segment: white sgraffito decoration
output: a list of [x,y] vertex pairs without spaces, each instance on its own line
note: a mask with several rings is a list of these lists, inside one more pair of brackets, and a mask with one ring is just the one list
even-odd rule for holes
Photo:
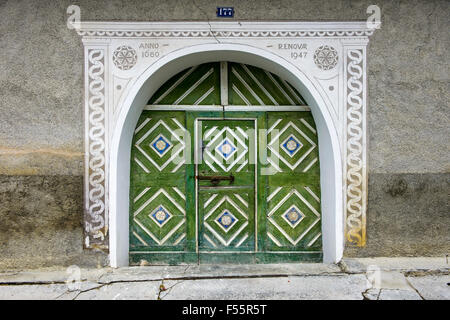
[[348,90],[347,101],[347,149],[347,162],[346,160],[347,172],[346,176],[347,184],[347,210],[346,235],[349,242],[360,244],[362,246],[365,242],[365,220],[363,207],[364,203],[363,198],[363,125],[363,70],[362,66],[363,56],[363,51],[359,49],[352,49],[347,51],[347,86]]
[[[332,216],[342,217],[345,234],[334,240],[341,241],[345,238],[350,245],[365,246],[366,220],[365,216],[367,192],[366,119],[367,98],[366,85],[366,47],[374,29],[368,29],[365,22],[226,22],[81,22],[77,32],[81,36],[85,49],[85,132],[86,154],[85,187],[85,247],[117,250],[125,244],[117,245],[124,236],[115,233],[112,240],[108,230],[124,228],[110,225],[120,215],[130,215],[117,209],[121,201],[117,197],[128,197],[128,190],[110,191],[110,183],[117,174],[117,154],[112,154],[109,150],[118,150],[117,145],[112,146],[113,137],[120,136],[124,127],[123,123],[132,101],[131,95],[135,96],[146,79],[142,80],[152,68],[161,68],[178,58],[214,50],[221,52],[231,51],[261,57],[273,64],[274,68],[269,72],[288,68],[311,94],[320,105],[319,111],[312,110],[314,117],[322,113],[328,130],[337,142],[340,162],[334,162],[334,170],[340,170],[336,185],[326,186],[335,196],[329,198],[336,202],[323,211],[325,220]],[[172,75],[194,65],[187,65],[175,71]],[[288,147],[294,148],[294,141],[285,141]],[[317,134],[320,140],[322,130],[319,125]],[[283,158],[290,159],[289,154],[284,151]],[[116,218],[111,220],[109,209]],[[238,61],[246,64],[250,61]]]
[[87,142],[86,163],[87,171],[86,182],[86,191],[87,195],[86,200],[85,231],[86,235],[85,244],[86,247],[92,247],[105,248],[106,229],[105,220],[106,211],[105,174],[106,165],[105,156],[105,82],[104,78],[105,72],[105,67],[104,63],[105,59],[104,50],[100,49],[90,49],[87,51],[88,59],[88,66],[87,81],[86,85],[88,89],[87,97],[88,101],[87,105],[88,109],[86,115],[87,120],[86,125]]
[[315,51],[314,56],[314,61],[317,66],[321,69],[324,70],[328,70],[332,69],[337,65],[338,61],[338,53],[333,47],[325,45],[320,47]]
[[121,69],[122,70],[128,70],[134,67],[134,66],[137,62],[137,55],[136,50],[129,46],[119,46],[114,52],[113,55],[113,62],[117,68]]

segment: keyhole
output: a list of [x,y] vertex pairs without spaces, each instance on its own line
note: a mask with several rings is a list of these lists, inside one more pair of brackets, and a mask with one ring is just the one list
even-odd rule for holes
[[206,146],[202,140],[202,147],[201,145],[202,152],[202,156],[203,156]]

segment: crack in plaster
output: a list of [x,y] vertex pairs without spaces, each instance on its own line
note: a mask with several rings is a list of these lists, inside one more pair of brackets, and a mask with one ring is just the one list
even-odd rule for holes
[[213,31],[212,32],[212,27],[210,23],[210,20],[207,13],[197,5],[198,4],[194,1],[196,0],[192,0],[193,3],[196,8],[201,12],[202,12],[205,17],[207,22],[209,26],[209,30],[211,35],[213,36],[217,43],[221,43],[217,38]]

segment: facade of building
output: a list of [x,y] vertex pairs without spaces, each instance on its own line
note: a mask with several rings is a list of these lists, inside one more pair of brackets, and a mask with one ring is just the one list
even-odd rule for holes
[[[160,263],[258,263],[300,261],[340,262],[341,257],[443,256],[450,252],[448,111],[449,93],[448,1],[381,2],[357,1],[241,1],[222,3],[196,0],[156,2],[60,1],[5,1],[0,7],[2,36],[0,144],[0,269],[18,269],[60,266],[118,266]],[[216,18],[217,6],[233,6],[234,18]],[[377,7],[381,9],[381,28],[373,28],[367,21]]]

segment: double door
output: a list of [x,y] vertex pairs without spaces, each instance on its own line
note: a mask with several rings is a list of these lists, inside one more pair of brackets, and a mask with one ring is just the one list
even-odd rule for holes
[[137,125],[131,157],[130,208],[130,264],[176,263],[256,263],[288,261],[320,261],[322,256],[318,149],[314,123],[310,112],[232,112],[144,111]]

